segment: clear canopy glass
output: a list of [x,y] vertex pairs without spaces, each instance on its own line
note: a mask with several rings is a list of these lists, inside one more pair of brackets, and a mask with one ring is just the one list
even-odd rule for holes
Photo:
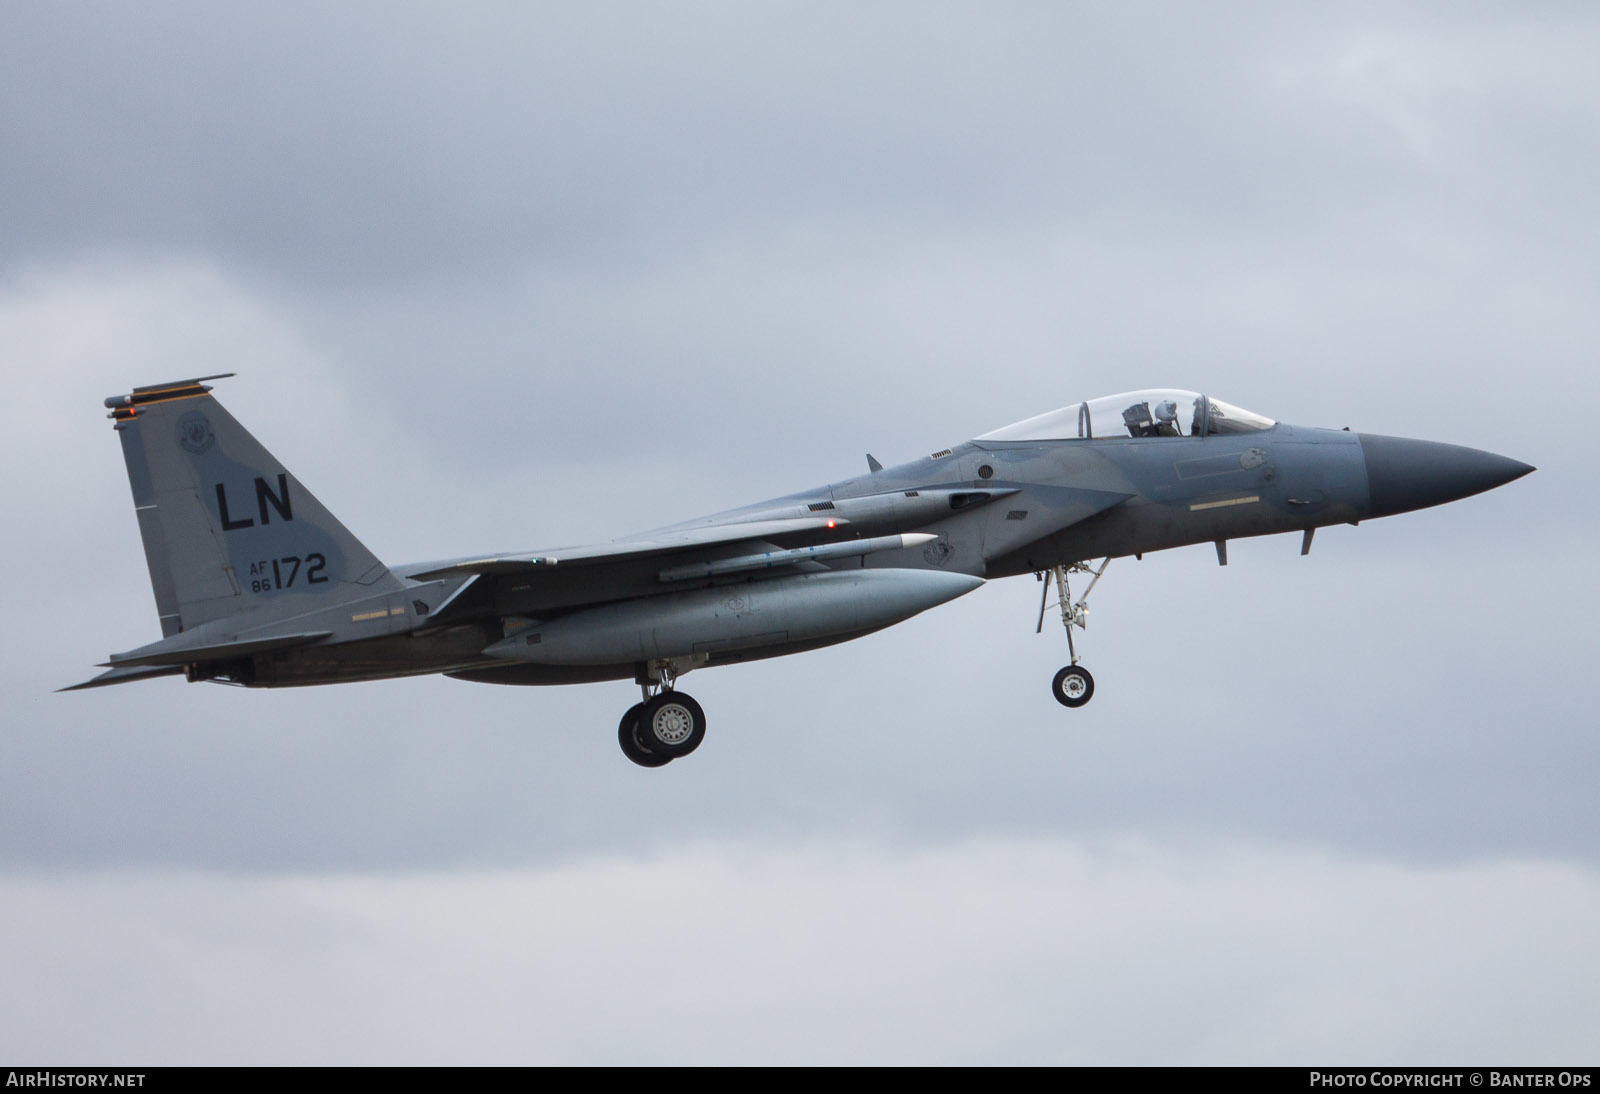
[[1104,397],[1063,407],[979,436],[978,441],[1029,441],[1069,439],[1191,437],[1260,431],[1275,426],[1275,421],[1194,392],[1170,389],[1149,389]]

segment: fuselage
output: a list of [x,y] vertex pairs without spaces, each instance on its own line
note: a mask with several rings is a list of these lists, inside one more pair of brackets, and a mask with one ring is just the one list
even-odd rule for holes
[[[861,637],[969,593],[990,579],[1034,572],[1047,579],[1040,620],[1055,590],[1071,659],[1051,680],[1052,695],[1065,708],[1083,706],[1095,692],[1072,635],[1086,624],[1085,599],[1106,568],[1087,561],[1212,542],[1224,564],[1228,539],[1301,531],[1304,554],[1314,529],[1435,505],[1495,487],[1533,469],[1516,461],[1459,446],[1286,425],[1193,392],[1151,389],[1072,404],[887,469],[869,455],[867,474],[607,543],[479,556],[393,568],[385,565],[210,395],[213,376],[140,387],[105,400],[121,444],[163,638],[111,657],[104,672],[70,690],[176,675],[253,687],[298,686],[438,673],[488,683],[537,686],[632,678],[643,695],[617,724],[618,745],[633,764],[657,768],[695,752],[706,735],[705,711],[675,683],[695,669],[796,653]],[[1094,579],[1074,597],[1070,575],[1087,571]]]
[[[839,525],[798,538],[798,543],[914,532],[933,534],[933,541],[908,550],[875,552],[828,569],[930,570],[990,579],[1038,572],[1089,558],[1116,557],[1248,537],[1296,532],[1434,505],[1499,485],[1530,469],[1516,461],[1456,446],[1278,423],[1229,408],[1228,430],[1196,429],[1182,421],[1169,432],[1131,427],[1118,436],[1114,428],[1129,406],[1167,393],[1135,393],[1080,405],[1081,436],[1049,436],[1074,418],[1061,412],[1034,430],[1012,426],[906,463],[673,526],[690,528],[812,513],[836,515]],[[504,615],[541,616],[611,597],[613,620],[627,617],[629,605],[687,593],[686,588],[663,589],[658,560],[607,573],[604,588],[576,579],[563,590],[527,589],[525,602],[512,593],[496,608]],[[724,650],[706,659],[711,664],[773,656],[830,642],[813,637],[804,643],[782,642]],[[754,587],[786,578],[781,572],[705,581],[703,587]],[[524,668],[525,682],[562,682],[572,670],[545,665]],[[505,680],[508,670],[499,665],[472,678]],[[1209,410],[1220,405],[1186,393],[1173,393]],[[868,630],[843,630],[830,641],[844,641]],[[609,674],[624,677],[633,669],[616,662]],[[1111,409],[1113,428],[1093,430]]]
[[[202,675],[257,686],[284,686],[440,672],[487,683],[550,684],[641,677],[649,664],[675,665],[678,671],[786,654],[856,638],[962,594],[985,580],[1047,570],[1089,559],[1142,553],[1231,539],[1310,530],[1437,504],[1499,485],[1532,469],[1475,449],[1279,423],[1189,392],[1145,391],[1075,404],[889,468],[641,534],[636,540],[736,526],[786,528],[780,536],[604,557],[604,565],[560,562],[522,577],[418,581],[374,609],[394,616],[387,633],[362,640],[311,643],[212,665]],[[750,569],[739,560],[760,549],[790,559],[798,548],[891,538],[913,532],[914,546]],[[448,602],[450,611],[412,614],[406,604],[424,602]],[[403,581],[442,571],[431,565],[393,570]],[[713,573],[723,562],[737,572]]]

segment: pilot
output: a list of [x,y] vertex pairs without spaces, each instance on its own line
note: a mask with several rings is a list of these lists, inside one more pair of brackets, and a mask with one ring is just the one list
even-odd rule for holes
[[1175,401],[1165,401],[1156,404],[1154,411],[1156,422],[1154,429],[1154,435],[1161,436],[1181,436],[1181,432],[1177,424],[1177,407]]

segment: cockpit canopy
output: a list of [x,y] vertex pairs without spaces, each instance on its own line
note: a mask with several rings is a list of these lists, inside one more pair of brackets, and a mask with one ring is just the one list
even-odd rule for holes
[[1099,398],[1057,409],[980,436],[977,441],[1026,441],[1144,437],[1197,437],[1251,432],[1268,429],[1277,424],[1272,420],[1195,392],[1165,389],[1147,389]]

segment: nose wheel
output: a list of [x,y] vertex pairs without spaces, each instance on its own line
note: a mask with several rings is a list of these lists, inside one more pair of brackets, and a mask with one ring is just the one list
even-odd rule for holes
[[1057,701],[1066,707],[1075,708],[1086,704],[1092,697],[1094,689],[1094,682],[1091,674],[1079,665],[1070,665],[1058,670],[1052,682],[1052,692]]
[[[1109,556],[1097,568],[1084,563],[1061,565],[1035,575],[1043,585],[1036,633],[1041,633],[1052,584],[1055,588],[1069,649],[1070,663],[1055,674],[1052,683],[1052,694],[1059,703],[1068,708],[1077,708],[1087,703],[1094,694],[1094,680],[1088,670],[1080,666],[1073,637],[1073,627],[1086,630],[1088,609],[1086,602],[1089,594],[1109,565]],[[1074,601],[1070,593],[1069,578],[1070,573],[1086,573],[1092,576],[1081,597]]]

